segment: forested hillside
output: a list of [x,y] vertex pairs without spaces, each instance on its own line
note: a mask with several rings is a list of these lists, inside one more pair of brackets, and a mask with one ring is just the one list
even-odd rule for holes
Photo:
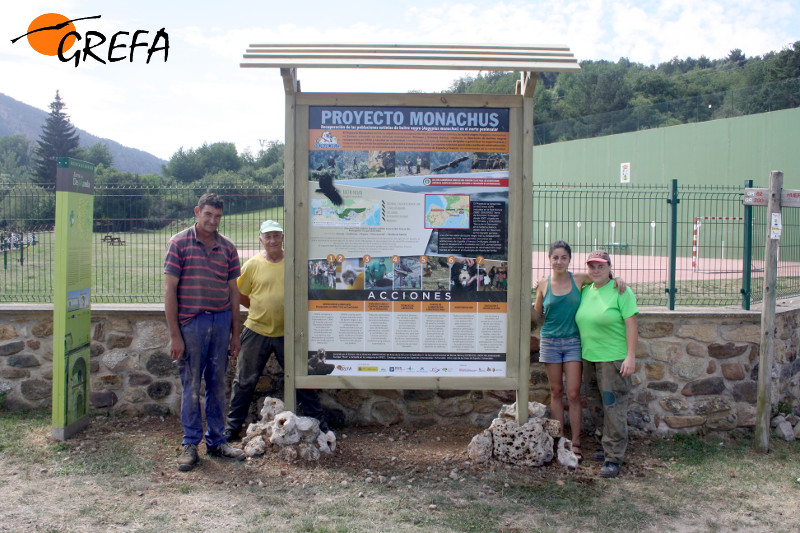
[[[645,65],[622,58],[615,63],[608,61],[582,61],[580,73],[542,73],[534,97],[534,124],[540,125],[576,119],[572,125],[561,124],[559,128],[536,129],[548,133],[546,142],[606,134],[790,108],[800,106],[800,40],[784,50],[747,58],[741,49],[732,50],[726,58],[712,60],[705,57],[680,59],[676,58],[658,65]],[[478,77],[467,76],[454,81],[446,92],[465,93],[513,94],[519,73],[489,73]],[[542,141],[541,136],[537,134],[537,143]]]
[[[543,73],[535,91],[535,139],[537,144],[782,109],[800,107],[800,45],[799,41],[781,51],[749,58],[738,48],[722,59],[695,58],[675,59],[655,66],[635,63],[623,58],[618,61],[582,61],[580,73]],[[104,141],[83,149],[82,157],[96,164],[96,186],[118,189],[113,203],[95,204],[95,217],[97,221],[132,219],[134,211],[151,213],[146,225],[156,227],[176,213],[190,212],[191,207],[161,196],[161,187],[192,187],[199,193],[217,186],[262,186],[270,190],[281,190],[283,186],[284,146],[280,141],[271,143],[258,153],[238,153],[235,144],[227,142],[206,143],[197,148],[179,149],[159,171],[137,172],[122,171],[121,156],[114,151],[114,141]],[[7,115],[0,104],[0,125],[18,129],[0,131],[0,227],[19,225],[21,219],[51,220],[53,213],[53,190],[41,188],[34,176],[34,154],[40,131],[27,130],[16,135],[2,135],[2,131],[19,131],[20,123],[36,119],[41,124],[47,114],[38,110],[27,118],[25,109],[18,115]],[[490,73],[457,79],[443,92],[513,94],[519,73]],[[31,196],[29,189],[36,189],[41,200],[32,206],[14,199]],[[80,132],[82,142],[89,135]],[[231,205],[231,213],[241,207]]]
[[[47,117],[48,113],[0,93],[0,137],[23,135],[33,146],[40,137],[42,125]],[[80,145],[88,149],[95,144],[104,144],[113,158],[114,166],[121,170],[137,173],[160,173],[164,161],[153,155],[141,150],[124,146],[116,141],[93,135],[80,128],[76,128],[80,136]],[[0,162],[2,162],[3,153],[0,153]]]

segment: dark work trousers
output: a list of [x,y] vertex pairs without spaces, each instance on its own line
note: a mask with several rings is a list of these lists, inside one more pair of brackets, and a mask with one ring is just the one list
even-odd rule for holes
[[[235,435],[240,432],[248,413],[258,381],[271,354],[275,353],[278,362],[283,368],[284,362],[284,337],[266,337],[244,327],[241,336],[241,349],[238,357],[236,375],[232,385],[232,395],[230,407],[226,422],[226,430]],[[297,402],[305,415],[317,419],[320,423],[320,429],[324,432],[328,430],[324,415],[317,391],[306,389],[296,389]]]
[[624,378],[620,375],[620,370],[623,360],[608,362],[591,362],[583,360],[583,378],[586,389],[587,400],[590,413],[595,425],[603,430],[602,444],[606,461],[622,464],[627,446],[627,419],[629,400],[629,394],[632,387],[632,381],[630,377]]

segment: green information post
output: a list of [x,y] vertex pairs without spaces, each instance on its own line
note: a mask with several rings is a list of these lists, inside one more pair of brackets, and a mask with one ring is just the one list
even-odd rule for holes
[[64,441],[88,425],[89,401],[89,372],[91,311],[90,304],[94,179],[94,165],[69,158],[58,158],[56,180],[56,232],[54,292],[52,430],[53,437]]

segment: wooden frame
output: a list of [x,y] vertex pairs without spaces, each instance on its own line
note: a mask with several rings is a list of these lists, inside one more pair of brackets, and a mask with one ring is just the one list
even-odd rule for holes
[[[250,45],[244,57],[243,68],[280,68],[286,95],[285,191],[286,262],[285,319],[285,402],[288,409],[295,409],[295,388],[342,389],[427,389],[516,390],[518,404],[527,405],[530,382],[529,351],[531,292],[530,259],[531,255],[533,112],[533,95],[539,71],[575,71],[580,69],[568,48],[560,46],[449,45],[272,45]],[[480,377],[308,376],[308,339],[306,333],[308,321],[308,242],[310,217],[308,191],[308,144],[309,106],[351,106],[508,108],[509,112],[508,264],[509,268],[507,314],[506,375],[502,377]],[[296,67],[327,68],[384,68],[522,71],[515,95],[321,93],[301,93]],[[527,421],[527,409],[518,409],[518,422]]]

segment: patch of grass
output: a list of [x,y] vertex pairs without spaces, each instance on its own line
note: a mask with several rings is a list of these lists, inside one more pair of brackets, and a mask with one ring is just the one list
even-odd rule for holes
[[42,443],[46,441],[44,436],[49,427],[50,421],[50,413],[45,411],[19,411],[15,412],[0,412],[0,452],[13,457],[31,454],[31,442]]
[[[110,246],[104,239],[106,231],[93,232],[92,302],[159,303],[163,300],[163,271],[164,251],[171,236],[191,225],[195,221],[192,216],[157,230],[142,230],[134,232],[113,232],[125,242],[125,246]],[[55,232],[38,233],[39,244],[26,248],[24,266],[10,264],[6,276],[8,290],[0,290],[0,301],[28,301],[47,302],[52,301],[52,275]],[[284,217],[283,206],[263,209],[223,216],[219,231],[232,240],[240,252],[261,249],[258,239],[258,228],[263,220],[272,219],[283,221]]]
[[497,507],[484,502],[473,502],[468,507],[468,512],[464,512],[464,508],[452,506],[445,506],[436,509],[443,514],[443,524],[449,526],[455,531],[483,533],[482,532],[496,530],[500,516],[497,512]]
[[684,464],[696,465],[707,461],[723,452],[728,452],[724,448],[695,433],[690,434],[677,434],[669,441],[659,441],[667,444],[672,456]]
[[[342,486],[333,466],[306,467],[299,464],[261,472],[257,460],[237,469],[208,460],[188,476],[174,473],[174,444],[164,440],[163,429],[147,431],[145,427],[127,423],[97,424],[95,434],[62,443],[51,439],[48,413],[23,416],[0,413],[0,440],[6,447],[0,454],[0,499],[10,495],[4,509],[22,508],[35,501],[41,528],[68,520],[84,530],[133,529],[140,531],[303,531],[318,533],[397,531],[456,532],[523,531],[541,532],[618,531],[644,532],[671,531],[764,531],[785,529],[787,519],[800,515],[800,443],[771,439],[769,455],[756,452],[752,436],[735,433],[723,436],[681,435],[668,440],[631,439],[629,458],[619,479],[607,480],[597,477],[598,465],[587,460],[577,472],[565,472],[554,466],[540,469],[464,469],[462,480],[447,479],[447,469],[402,475],[392,486],[363,482],[363,474],[342,473],[351,482]],[[63,495],[87,486],[93,496],[82,500],[56,499],[43,506],[53,487],[64,487]],[[0,509],[0,524],[10,516]]]
[[49,447],[58,453],[60,461],[55,466],[55,473],[62,475],[103,475],[130,476],[147,473],[153,469],[154,463],[149,457],[148,445],[118,436],[111,436],[108,440],[96,448],[96,451],[74,449],[70,443],[57,443]]
[[[517,509],[507,509],[516,515],[528,509],[534,509],[543,516],[550,517],[548,521],[553,531],[567,530],[572,531],[639,531],[644,524],[652,520],[651,512],[639,505],[639,495],[620,493],[619,488],[610,483],[589,485],[567,478],[562,483],[549,481],[538,486],[526,486],[512,485],[503,492],[503,501],[518,501]],[[543,531],[550,531],[545,525]]]

